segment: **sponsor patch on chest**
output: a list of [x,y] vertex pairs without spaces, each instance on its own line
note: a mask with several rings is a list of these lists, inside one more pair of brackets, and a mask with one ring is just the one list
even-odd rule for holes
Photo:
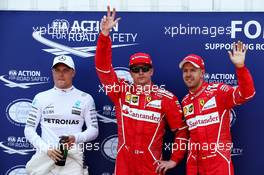
[[191,130],[201,126],[206,126],[218,123],[220,122],[220,117],[218,112],[214,112],[212,113],[203,115],[199,115],[193,118],[191,118],[186,121],[188,126],[189,126],[189,130]]
[[140,100],[138,95],[130,94],[131,93],[126,93],[125,99],[125,103],[126,102],[132,105],[138,106],[139,104],[139,100]]
[[202,111],[210,109],[217,107],[216,101],[215,97],[213,97],[207,101],[203,106]]
[[191,104],[189,104],[183,107],[184,117],[185,115],[185,117],[189,115],[194,114],[194,106],[192,102]]
[[80,110],[72,109],[72,114],[79,115],[81,115],[81,111]]
[[145,106],[150,107],[161,109],[161,100],[154,100],[152,101],[151,101]]
[[54,110],[54,106],[52,105],[48,105],[50,106],[45,107],[42,112],[43,115],[51,115],[55,113]]
[[157,112],[155,112],[148,110],[144,110],[128,107],[130,106],[124,105],[122,107],[122,112],[123,116],[131,118],[135,120],[145,121],[148,122],[155,123],[159,123],[159,122],[161,118],[161,114]]

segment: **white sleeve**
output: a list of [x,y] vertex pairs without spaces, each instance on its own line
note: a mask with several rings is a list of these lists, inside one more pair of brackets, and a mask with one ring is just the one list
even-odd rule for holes
[[28,115],[28,116],[25,127],[24,132],[26,138],[34,147],[40,151],[47,152],[47,151],[49,148],[49,147],[42,139],[38,134],[36,131],[38,125],[39,125],[41,118],[41,106],[38,98],[35,96],[34,100],[33,100],[31,109]]
[[85,121],[86,127],[87,128],[85,131],[78,133],[74,134],[76,141],[76,143],[81,143],[94,140],[98,136],[99,132],[98,130],[97,113],[95,108],[95,104],[93,99],[91,96],[88,100],[88,102],[84,110],[84,114],[83,116]]

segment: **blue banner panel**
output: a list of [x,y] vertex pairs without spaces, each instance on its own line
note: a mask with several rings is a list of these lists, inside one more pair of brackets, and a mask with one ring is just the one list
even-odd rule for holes
[[[26,139],[23,132],[27,115],[33,98],[35,94],[53,87],[53,82],[51,74],[51,66],[54,56],[64,54],[72,56],[75,62],[77,73],[73,84],[78,88],[89,93],[94,97],[98,114],[100,135],[96,140],[86,144],[85,155],[85,162],[89,166],[90,175],[111,175],[114,171],[114,164],[117,151],[117,128],[113,103],[109,100],[100,84],[95,71],[94,60],[97,39],[100,29],[100,21],[105,12],[50,12],[0,11],[0,19],[1,23],[0,32],[0,56],[1,60],[0,73],[0,152],[1,161],[0,166],[0,175],[25,174],[25,165],[34,153],[34,148]],[[113,65],[118,75],[131,81],[128,66],[129,56],[136,52],[148,52],[152,57],[155,70],[153,80],[157,85],[165,85],[165,88],[174,93],[181,99],[188,92],[182,80],[182,73],[178,66],[181,59],[188,54],[193,53],[200,55],[204,58],[206,66],[205,80],[209,82],[223,82],[230,85],[237,86],[237,81],[234,67],[228,56],[227,51],[231,49],[231,43],[240,40],[248,44],[248,51],[246,57],[246,65],[251,70],[256,86],[256,96],[246,104],[233,109],[231,126],[233,141],[232,157],[236,174],[242,175],[253,174],[261,174],[264,160],[264,140],[257,136],[263,132],[264,118],[261,113],[262,102],[264,84],[263,80],[264,54],[264,13],[142,13],[122,12],[117,15],[123,18],[111,33],[113,45]],[[185,174],[185,160],[178,166],[166,174]],[[171,141],[170,132],[164,141],[164,157],[168,157],[170,151],[167,146]]]

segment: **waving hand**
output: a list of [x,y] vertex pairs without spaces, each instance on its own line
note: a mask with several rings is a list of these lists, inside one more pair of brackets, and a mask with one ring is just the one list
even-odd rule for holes
[[231,53],[231,51],[228,51],[230,59],[235,66],[235,67],[240,68],[244,66],[245,59],[245,55],[247,50],[246,46],[242,43],[244,42],[238,41],[236,44],[234,41],[233,45],[233,49]]
[[116,11],[114,7],[112,13],[110,10],[110,6],[107,6],[107,16],[103,15],[105,16],[101,19],[101,29],[102,33],[106,36],[109,35],[110,31],[118,22],[121,18],[119,18],[115,19],[116,13]]

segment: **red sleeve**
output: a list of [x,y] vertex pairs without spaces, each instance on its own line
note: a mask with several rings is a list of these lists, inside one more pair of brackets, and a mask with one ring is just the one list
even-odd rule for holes
[[182,113],[181,107],[179,102],[176,96],[175,95],[172,99],[168,99],[165,101],[168,101],[164,105],[166,118],[170,127],[175,133],[174,143],[172,149],[171,160],[172,160],[178,163],[184,158],[186,152],[188,139],[189,138],[188,133],[188,128],[184,120]]
[[228,109],[229,109],[235,106],[235,105],[239,105],[243,103],[252,98],[255,94],[255,89],[253,79],[248,69],[245,66],[241,68],[237,68],[236,71],[238,82],[238,86],[234,87],[229,86],[224,84],[219,87],[220,92],[221,94],[220,95],[224,97],[224,103]]
[[107,95],[109,96],[114,103],[118,102],[119,96],[120,96],[120,92],[114,90],[115,87],[119,86],[119,82],[116,74],[112,66],[112,47],[111,49],[112,44],[111,40],[109,36],[105,36],[101,33],[100,33],[98,38],[96,51],[95,60],[95,65],[98,76],[102,84],[103,85]]

